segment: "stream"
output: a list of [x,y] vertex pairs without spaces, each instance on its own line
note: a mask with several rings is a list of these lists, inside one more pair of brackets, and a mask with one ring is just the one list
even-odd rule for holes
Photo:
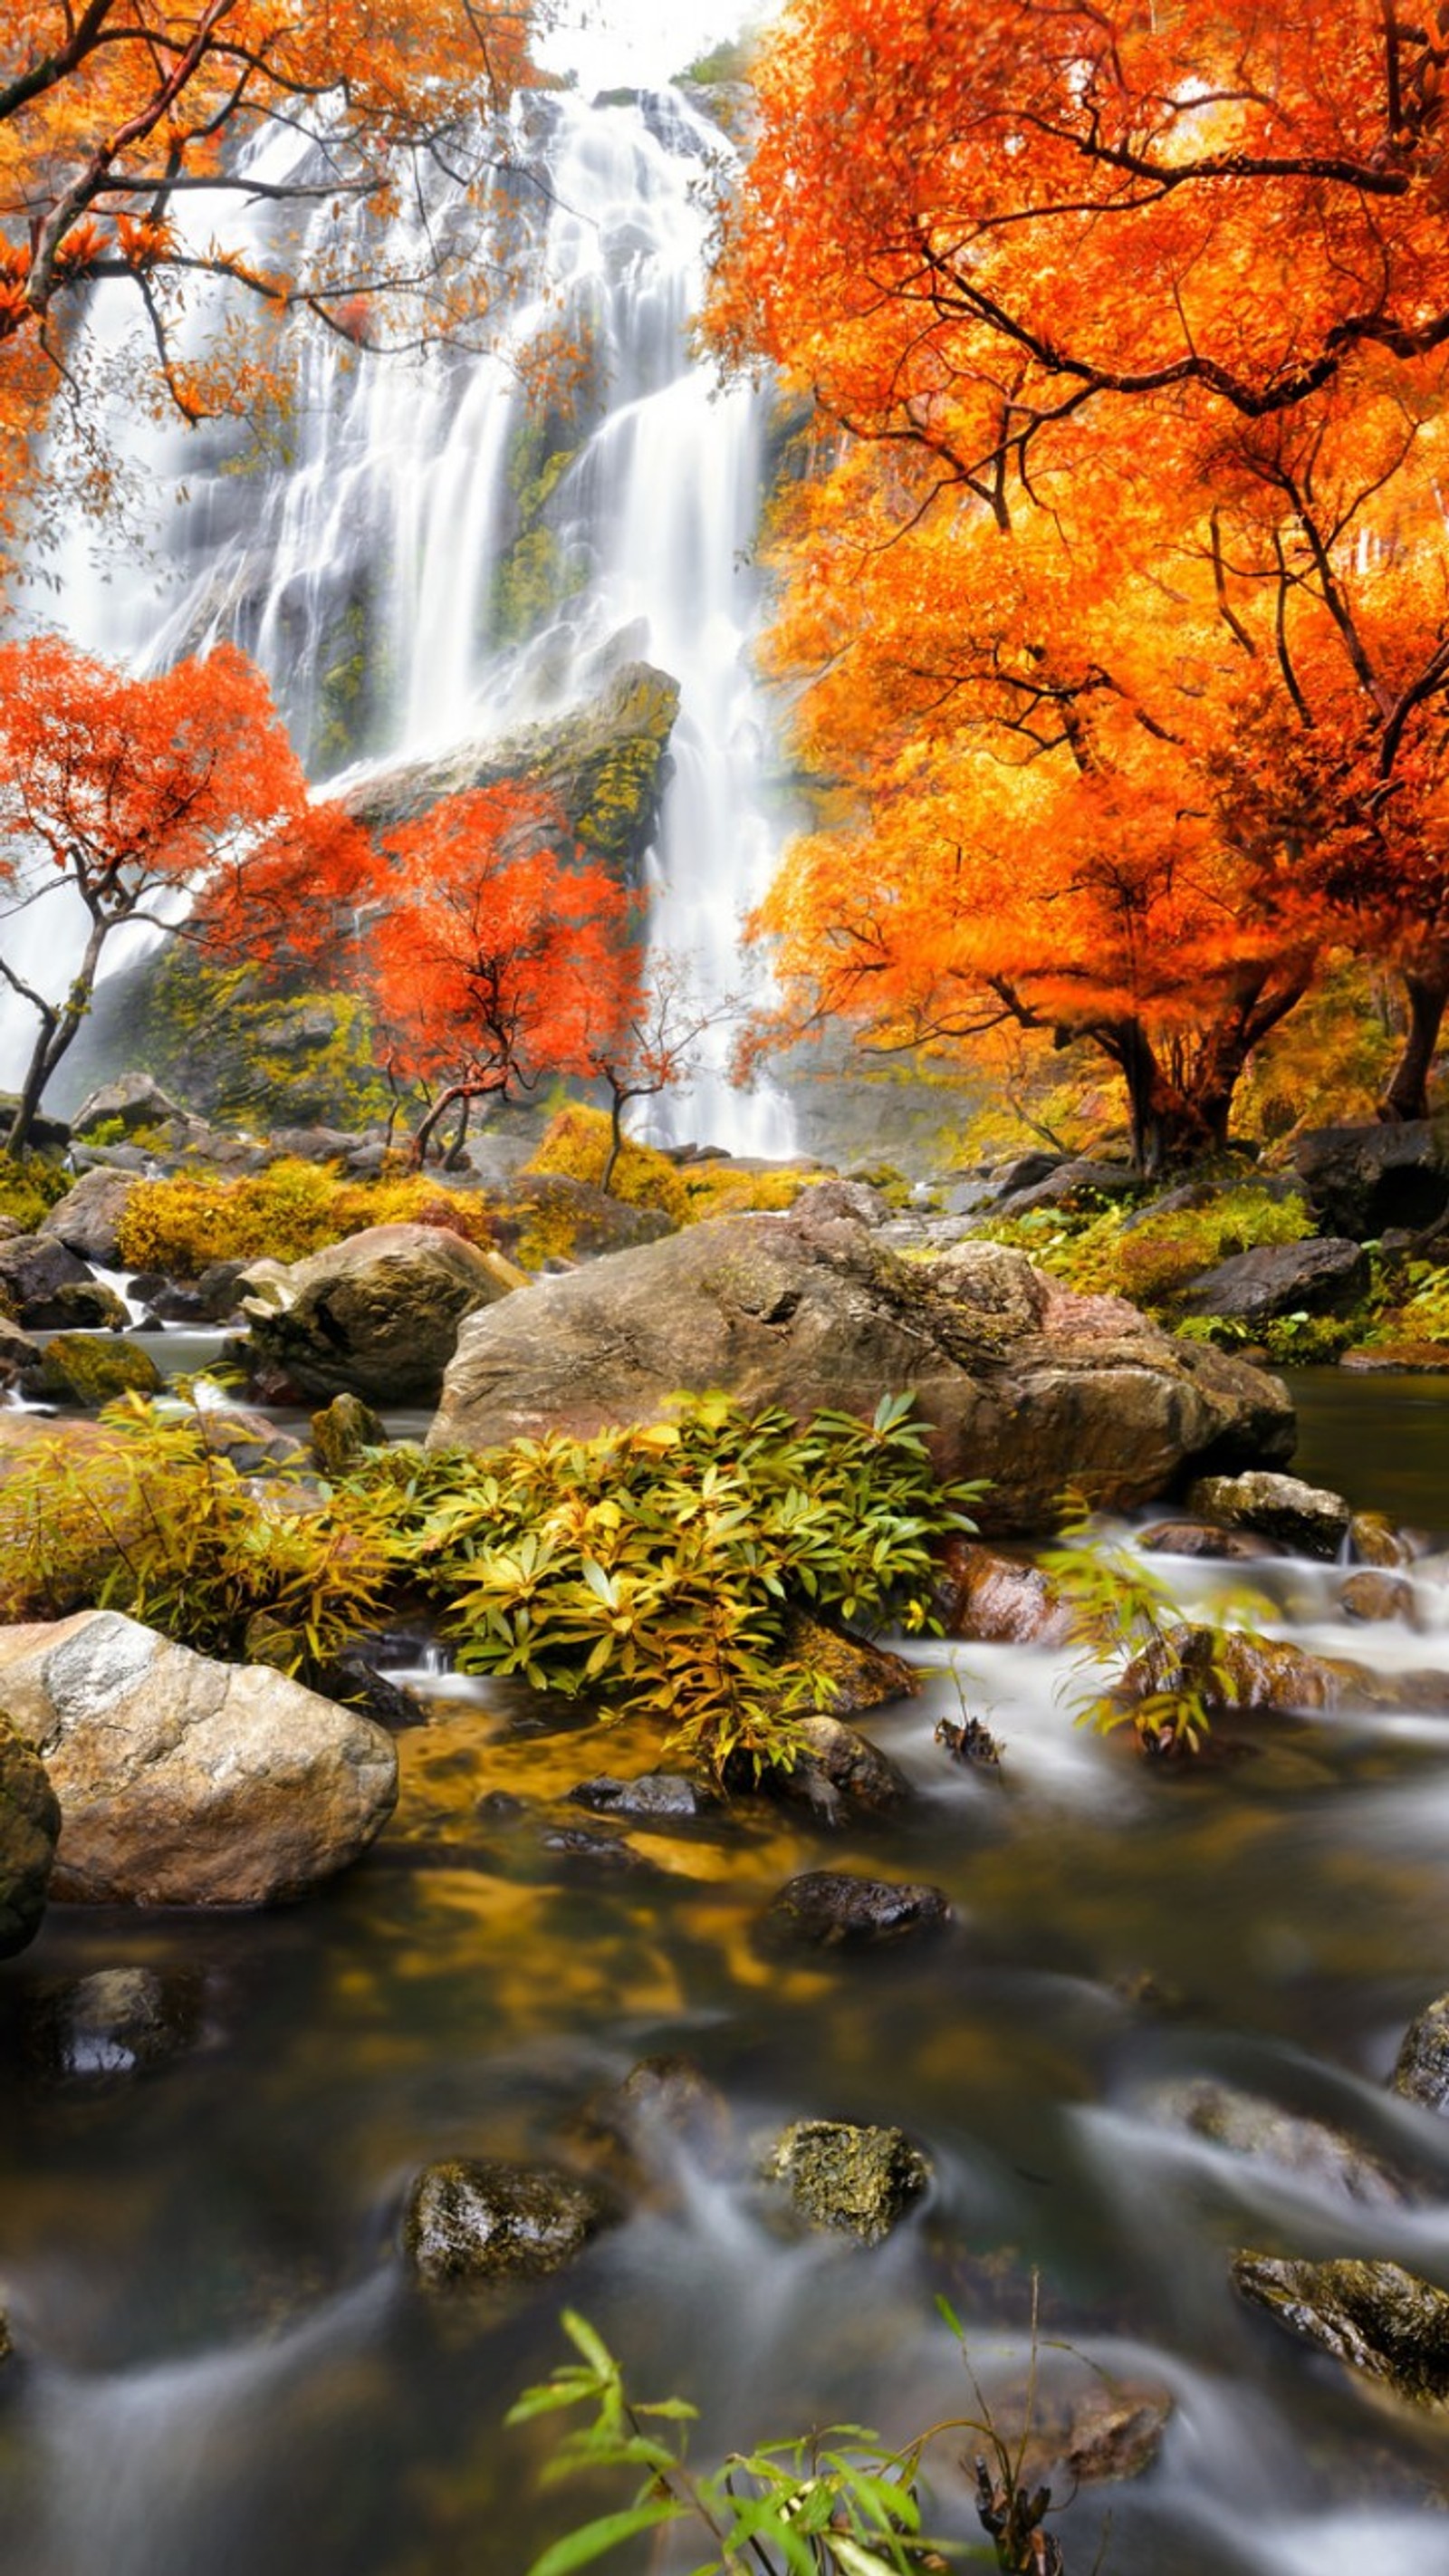
[[[542,2542],[622,2498],[616,2487],[538,2492],[547,2428],[503,2429],[510,2400],[566,2356],[558,2312],[574,2305],[607,2336],[641,2396],[685,2393],[702,2409],[698,2455],[849,2419],[896,2439],[975,2404],[937,2296],[950,2298],[992,2414],[1016,2429],[1037,2274],[1044,2388],[1081,2392],[1099,2374],[1172,2397],[1161,2455],[1139,2479],[1083,2486],[1055,2525],[1070,2576],[1130,2576],[1364,2576],[1449,2571],[1449,2430],[1374,2401],[1235,2297],[1226,2269],[1233,2248],[1384,2254],[1449,2285],[1449,2123],[1384,2089],[1407,2020],[1449,1984],[1449,1728],[1419,1716],[1242,1721],[1239,1756],[1165,1774],[1074,1724],[1066,1659],[1041,1649],[923,1644],[926,1689],[869,1725],[922,1793],[902,1824],[831,1836],[802,1811],[749,1800],[726,1821],[631,1834],[636,1868],[549,1848],[548,1832],[594,1819],[554,1803],[581,1777],[652,1768],[656,1747],[632,1722],[600,1736],[575,1707],[497,1685],[413,1675],[431,1722],[403,1735],[400,1812],[375,1851],[320,1899],[266,1916],[139,1915],[54,1907],[35,1946],[0,1972],[0,2287],[18,2354],[0,2383],[0,2572],[16,2576],[520,2576]],[[645,2056],[691,2058],[726,2098],[732,2133],[722,2157],[658,2139],[656,2184],[558,2280],[430,2301],[409,2283],[396,2247],[401,2198],[419,2166],[450,2153],[566,2160],[580,2109]],[[1303,1467],[1437,1530],[1449,1529],[1445,1381],[1303,1379]],[[796,2232],[757,2171],[760,2142],[804,2115],[900,2123],[931,2157],[930,2195],[882,2247]],[[839,1867],[944,1886],[956,1919],[940,1938],[880,1955],[769,1955],[757,1918],[792,1871]],[[1408,2177],[1403,2206],[1346,2200],[1327,2178],[1193,2136],[1171,2112],[1170,2089],[1205,2076],[1340,2129]],[[151,1969],[186,1999],[176,2053],[138,2072],[103,2047],[62,2080],[39,2073],[28,2034],[57,1983],[115,1967]],[[1449,1569],[1415,1578],[1421,1632],[1346,1629],[1331,1568],[1278,1562],[1262,1573],[1282,1634],[1403,1665],[1449,1663]],[[999,1774],[961,1769],[932,1738],[963,1697],[1005,1743]],[[970,2433],[932,2452],[934,2527],[980,2544],[960,2459]],[[1159,1559],[1190,1605],[1217,1598],[1228,1569]],[[606,2562],[631,2576],[668,2565],[641,2542]]]

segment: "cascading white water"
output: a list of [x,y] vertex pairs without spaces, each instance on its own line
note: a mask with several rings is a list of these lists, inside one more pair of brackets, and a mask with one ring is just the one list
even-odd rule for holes
[[[778,836],[763,777],[768,725],[747,664],[760,596],[748,559],[760,501],[768,398],[743,387],[721,392],[690,355],[687,333],[703,282],[708,168],[730,150],[721,132],[676,90],[593,108],[563,94],[528,100],[516,111],[510,169],[498,190],[535,238],[529,292],[514,303],[490,354],[378,361],[307,325],[289,462],[273,464],[171,426],[117,424],[158,504],[153,555],[98,579],[92,544],[76,539],[60,558],[60,597],[45,612],[86,645],[148,667],[229,636],[259,659],[315,775],[357,758],[389,764],[557,712],[597,685],[621,639],[680,682],[672,773],[648,870],[654,941],[690,958],[701,993],[714,1003],[741,987],[740,914],[762,891]],[[673,1095],[657,1129],[760,1154],[791,1149],[789,1107],[768,1085],[742,1095],[724,1079],[728,1029],[719,1027],[696,1083]],[[583,391],[542,411],[521,382],[527,355],[550,330],[582,351]],[[418,236],[478,218],[434,177],[429,199],[398,218]],[[299,147],[283,135],[263,145],[258,175],[278,179]],[[117,326],[103,294],[90,327],[103,336]]]

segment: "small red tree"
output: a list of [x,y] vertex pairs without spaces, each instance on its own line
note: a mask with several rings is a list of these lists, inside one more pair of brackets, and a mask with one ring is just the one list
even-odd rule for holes
[[441,1086],[412,1140],[414,1159],[420,1163],[449,1108],[478,1099],[528,1093],[545,1076],[591,1072],[590,1045],[623,1020],[636,989],[638,962],[629,895],[598,865],[581,865],[560,842],[563,818],[547,798],[506,781],[447,798],[418,820],[386,828],[374,889],[381,908],[367,945],[381,1029],[392,1039],[391,1062],[405,1076]]
[[[309,805],[306,780],[261,673],[230,645],[151,678],[135,678],[81,654],[58,636],[0,646],[0,981],[36,1016],[36,1038],[6,1139],[10,1152],[24,1151],[45,1089],[86,1017],[106,942],[132,921],[218,947],[244,940],[265,947],[283,920],[300,947],[310,920],[320,929],[361,845]],[[37,944],[19,930],[20,920],[67,888],[83,919],[80,953],[64,987],[20,962]],[[215,902],[190,916],[186,906],[210,892]],[[68,941],[58,924],[53,949],[64,958]]]

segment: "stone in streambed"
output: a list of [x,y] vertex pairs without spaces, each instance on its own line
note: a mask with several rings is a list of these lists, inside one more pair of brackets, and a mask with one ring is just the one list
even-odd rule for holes
[[1366,2378],[1418,2406],[1440,2406],[1449,2396],[1449,2294],[1391,2262],[1343,2258],[1320,2262],[1287,2260],[1244,2250],[1233,2259],[1232,2276],[1241,2296],[1265,2309],[1294,2335],[1325,2350]]
[[594,1812],[630,1823],[666,1829],[696,1821],[716,1811],[718,1803],[685,1774],[647,1773],[625,1780],[604,1774],[579,1783],[568,1793],[570,1800]]
[[519,2277],[534,2278],[554,2273],[573,2261],[612,2215],[610,2203],[597,2188],[567,2173],[491,2159],[451,2159],[427,2167],[412,2187],[403,2221],[403,2249],[420,2284],[432,2290]]
[[247,1272],[242,1300],[253,1356],[309,1393],[327,1397],[348,1391],[375,1405],[435,1400],[464,1318],[524,1287],[524,1275],[506,1259],[444,1229],[414,1223],[372,1227],[289,1266],[257,1262]]
[[1283,2110],[1277,2105],[1207,2078],[1161,2092],[1155,2107],[1168,2121],[1233,2153],[1264,2160],[1280,2166],[1311,2187],[1331,2191],[1362,2204],[1380,2207],[1404,2206],[1411,2197],[1406,2185],[1373,2154],[1327,2123]]
[[950,1922],[952,1909],[944,1891],[930,1884],[884,1881],[842,1872],[819,1871],[800,1874],[786,1883],[767,1910],[762,1927],[768,1938],[817,1949],[879,1947],[943,1929]]
[[34,1938],[44,1911],[61,1824],[60,1803],[41,1759],[4,1716],[0,1713],[0,1958],[16,1954]]
[[151,1354],[124,1338],[102,1338],[86,1333],[57,1333],[22,1376],[22,1388],[28,1398],[73,1403],[96,1409],[129,1391],[148,1396],[159,1393],[165,1384],[162,1373]]
[[945,1635],[974,1642],[1052,1645],[1064,1642],[1072,1632],[1072,1611],[1039,1567],[1004,1556],[978,1543],[952,1536],[941,1548],[931,1605]]
[[868,2246],[881,2243],[928,2188],[932,2173],[928,2161],[899,2128],[857,2125],[825,2120],[806,2120],[792,2124],[770,2150],[764,2169],[767,2177],[786,2183],[796,2210],[815,2227],[849,2233]]
[[0,1630],[0,1699],[17,1731],[44,1760],[62,1811],[52,1893],[71,1902],[194,1905],[256,1905],[298,1896],[357,1857],[377,1833],[396,1801],[397,1761],[392,1740],[370,1721],[323,1699],[274,1669],[223,1665],[174,1643],[117,1612],[88,1611],[54,1624]]
[[1432,2001],[1411,2023],[1400,2046],[1392,2079],[1392,2090],[1435,2111],[1449,2114],[1449,1994]]
[[1253,1472],[1233,1476],[1216,1475],[1200,1478],[1188,1489],[1188,1507],[1233,1527],[1252,1529],[1300,1554],[1329,1560],[1338,1556],[1348,1536],[1353,1515],[1345,1498],[1329,1490],[1314,1487],[1295,1477],[1266,1472]]

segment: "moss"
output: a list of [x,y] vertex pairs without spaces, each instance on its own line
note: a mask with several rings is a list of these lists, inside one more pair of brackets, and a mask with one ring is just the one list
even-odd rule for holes
[[0,1215],[11,1220],[25,1232],[36,1232],[50,1208],[66,1197],[74,1176],[34,1156],[23,1161],[0,1153]]
[[1224,1190],[1205,1189],[1201,1204],[1139,1214],[1118,1202],[1105,1209],[1086,1194],[1076,1209],[1045,1209],[978,1228],[979,1236],[1026,1251],[1032,1260],[1080,1294],[1119,1294],[1153,1314],[1170,1317],[1176,1297],[1192,1280],[1221,1262],[1256,1246],[1297,1243],[1315,1231],[1306,1203],[1296,1196],[1282,1200],[1251,1184]]
[[[571,1104],[556,1114],[525,1170],[531,1173],[555,1173],[600,1186],[609,1151],[611,1128],[607,1113],[583,1104]],[[626,1141],[621,1150],[611,1182],[611,1194],[624,1204],[661,1210],[677,1224],[685,1221],[689,1211],[686,1190],[677,1167],[667,1157],[653,1149]]]
[[132,1390],[145,1396],[159,1392],[163,1384],[162,1374],[150,1354],[124,1340],[102,1339],[83,1333],[57,1333],[47,1342],[41,1365],[40,1392],[48,1397],[97,1408]]
[[371,1024],[362,1001],[352,992],[307,991],[281,996],[266,990],[260,970],[251,966],[221,968],[171,950],[158,967],[135,1017],[145,1033],[145,1067],[210,1117],[265,1126],[360,1125],[385,1118],[392,1103],[374,1063]]

